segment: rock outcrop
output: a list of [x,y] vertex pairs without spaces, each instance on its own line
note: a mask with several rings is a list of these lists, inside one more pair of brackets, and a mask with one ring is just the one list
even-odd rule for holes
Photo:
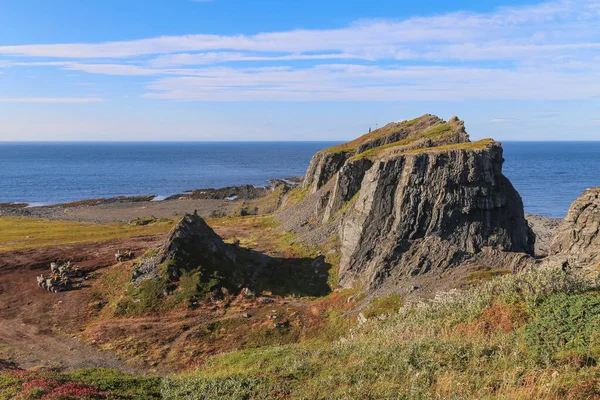
[[565,219],[558,229],[557,233],[550,248],[550,257],[556,263],[559,259],[564,267],[589,269],[600,265],[600,187],[586,190],[570,207]]
[[335,225],[341,242],[341,257],[338,282],[344,287],[359,286],[376,289],[387,281],[402,280],[427,273],[438,274],[467,262],[476,263],[478,259],[488,261],[488,254],[507,254],[498,259],[511,264],[501,266],[506,270],[517,270],[533,261],[535,237],[524,216],[522,199],[502,172],[503,159],[501,144],[489,139],[471,143],[462,121],[455,117],[446,122],[432,115],[425,115],[414,120],[391,124],[348,143],[321,151],[313,157],[303,184],[308,197],[293,209],[282,212],[283,219],[293,219],[302,214],[306,221],[298,231],[308,238]]
[[203,219],[196,214],[186,214],[181,220],[171,231],[165,244],[155,251],[148,252],[136,266],[133,273],[132,280],[136,285],[147,279],[161,278],[171,282],[179,281],[183,274],[200,272],[200,284],[209,284],[214,287],[223,287],[231,289],[240,284],[243,279],[242,271],[237,267],[235,261],[236,257],[233,246],[226,244],[206,223]]
[[180,194],[176,194],[168,197],[164,200],[195,199],[226,200],[250,200],[262,198],[278,190],[288,190],[296,184],[287,180],[271,179],[268,186],[258,187],[251,185],[246,185],[226,187],[217,189],[211,188],[203,189],[199,189]]

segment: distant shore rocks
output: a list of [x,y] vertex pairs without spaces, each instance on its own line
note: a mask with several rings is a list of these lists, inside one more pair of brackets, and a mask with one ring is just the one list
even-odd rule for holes
[[251,200],[260,198],[266,196],[281,187],[292,186],[298,183],[298,178],[292,178],[290,179],[273,179],[269,181],[269,185],[265,186],[244,185],[219,188],[211,188],[194,190],[189,192],[169,196],[164,200],[199,199],[228,200]]

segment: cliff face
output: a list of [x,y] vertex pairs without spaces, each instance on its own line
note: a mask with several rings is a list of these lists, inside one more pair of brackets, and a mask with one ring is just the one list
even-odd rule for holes
[[497,142],[487,141],[445,148],[440,147],[414,152],[402,153],[376,160],[364,174],[358,197],[341,226],[342,257],[340,268],[340,285],[351,286],[358,282],[376,286],[389,275],[411,276],[428,272],[434,269],[440,272],[461,262],[489,247],[511,252],[533,253],[533,239],[524,216],[521,198],[502,173],[502,149]]
[[583,268],[592,268],[600,264],[600,187],[586,190],[571,206],[564,221],[559,228],[550,249],[550,255],[555,259],[560,258],[564,267]]
[[309,195],[299,204],[281,212],[281,221],[305,219],[297,231],[309,240],[321,239],[336,225],[341,244],[339,282],[343,287],[358,286],[377,289],[390,277],[399,280],[429,273],[440,274],[450,268],[467,263],[476,264],[478,260],[488,262],[492,253],[502,260],[512,260],[510,265],[502,265],[503,269],[517,269],[532,261],[535,238],[524,217],[522,199],[502,172],[503,161],[501,144],[489,139],[471,143],[462,121],[455,117],[446,122],[432,115],[425,115],[414,120],[391,124],[348,143],[321,151],[313,157],[303,184]]

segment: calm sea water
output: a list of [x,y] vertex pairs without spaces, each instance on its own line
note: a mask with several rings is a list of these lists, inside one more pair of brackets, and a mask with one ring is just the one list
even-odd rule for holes
[[600,186],[600,142],[503,142],[505,163],[503,171],[523,197],[525,212],[563,219],[571,203],[587,188]]
[[[311,157],[316,151],[334,144],[326,142],[262,143],[237,142],[233,143],[0,143],[0,202],[24,202],[32,204],[48,204],[89,198],[147,194],[166,196],[192,189],[246,184],[265,185],[269,179],[303,175]],[[508,142],[504,144],[506,162],[504,170],[524,199],[527,212],[563,218],[570,203],[587,187],[600,186],[600,142],[584,143],[540,143]]]

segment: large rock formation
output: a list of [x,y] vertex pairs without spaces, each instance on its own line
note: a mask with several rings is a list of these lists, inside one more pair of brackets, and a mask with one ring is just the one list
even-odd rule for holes
[[310,203],[311,207],[300,204],[283,218],[289,220],[307,210],[305,227],[312,224],[313,231],[322,231],[333,225],[337,225],[341,244],[339,283],[345,287],[360,285],[376,289],[389,278],[404,279],[431,272],[438,273],[475,259],[477,255],[497,253],[521,253],[515,256],[500,257],[503,261],[514,260],[513,265],[504,265],[504,269],[520,268],[532,259],[535,238],[524,217],[522,199],[502,172],[503,161],[501,144],[489,139],[471,143],[461,120],[455,117],[446,122],[432,115],[426,115],[411,121],[387,125],[354,141],[319,152],[313,158],[302,187],[311,194],[303,203]]
[[600,187],[586,190],[571,206],[564,221],[560,226],[552,244],[550,250],[550,257],[555,264],[559,259],[564,267],[577,268],[585,268],[589,269],[600,265]]
[[512,252],[533,253],[533,242],[524,216],[521,198],[501,172],[502,162],[502,149],[498,143],[487,142],[472,146],[459,146],[398,155],[377,160],[364,176],[357,201],[341,226],[342,258],[340,268],[340,283],[347,287],[360,280],[370,285],[379,282],[390,274],[403,275],[423,274],[434,268],[440,270],[456,265],[488,246]]

